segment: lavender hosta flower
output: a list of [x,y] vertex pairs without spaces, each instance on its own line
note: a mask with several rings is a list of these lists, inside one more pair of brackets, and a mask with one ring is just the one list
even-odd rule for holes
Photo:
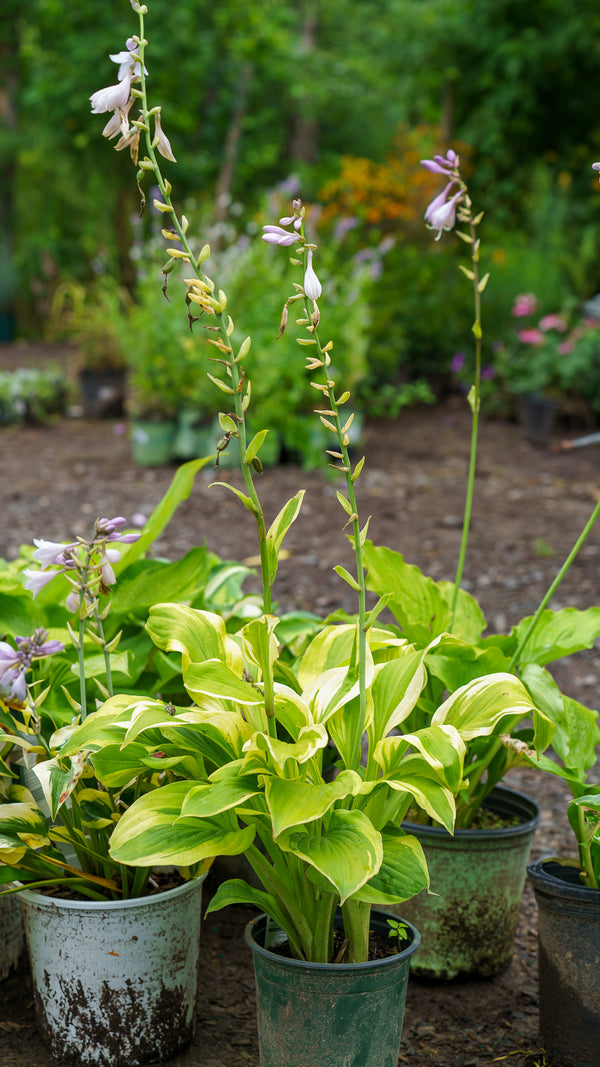
[[265,225],[263,229],[262,239],[267,243],[276,245],[289,246],[297,242],[299,239],[297,233],[291,233],[280,226],[270,225]]
[[92,114],[100,114],[110,112],[115,112],[119,109],[125,109],[128,103],[130,96],[131,78],[126,78],[114,85],[109,86],[99,90],[92,94],[89,98],[92,106]]
[[430,172],[437,173],[449,176],[454,176],[459,167],[459,156],[451,149],[449,149],[446,156],[435,155],[433,160],[427,159],[421,161],[421,165]]
[[307,261],[303,284],[304,292],[307,298],[313,301],[317,301],[320,297],[322,292],[322,286],[312,266],[313,253],[312,249],[307,249]]
[[39,563],[43,570],[52,565],[63,565],[66,561],[65,554],[78,547],[76,542],[68,543],[58,543],[49,541],[42,539],[34,538],[33,541],[36,547],[32,557]]
[[[126,42],[126,50],[115,54],[110,54],[109,57],[113,62],[119,64],[118,78],[119,82],[129,78],[140,78],[141,74],[141,64],[139,59],[135,58],[138,46],[137,42],[132,38],[128,38]],[[144,65],[144,73],[146,76],[148,72]]]
[[129,113],[134,99],[130,97],[124,108],[118,107],[102,131],[102,135],[110,140],[119,135],[122,137],[132,137],[132,132],[129,125]]
[[448,231],[454,227],[456,219],[456,207],[463,197],[463,192],[460,188],[449,200],[447,195],[456,183],[453,179],[447,185],[443,191],[429,205],[424,216],[429,229],[437,231],[435,240],[439,240],[443,231]]
[[462,369],[464,365],[465,361],[465,354],[461,351],[455,352],[455,354],[451,362],[451,369],[452,373],[458,374]]
[[[600,162],[594,162],[596,163],[592,164],[592,170],[593,168],[596,172],[600,172],[600,166]],[[600,173],[598,175],[600,180]]]
[[39,593],[49,582],[55,578],[56,574],[60,572],[54,570],[50,571],[38,570],[33,570],[27,567],[23,572],[26,578],[24,584],[24,588],[28,589],[35,598]]
[[8,642],[0,641],[0,689],[5,691],[11,697],[21,703],[25,702],[27,695],[27,688],[26,675],[34,659],[38,659],[64,650],[64,645],[58,640],[48,638],[45,628],[38,628],[31,637],[16,636],[15,641],[17,648],[13,648]]
[[155,138],[157,142],[156,146],[160,154],[166,159],[172,162],[176,162],[170,143],[163,130],[161,124],[160,113],[155,114]]

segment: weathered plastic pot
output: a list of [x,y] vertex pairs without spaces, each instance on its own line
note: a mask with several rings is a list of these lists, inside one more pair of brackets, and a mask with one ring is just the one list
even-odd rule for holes
[[[407,986],[412,955],[419,946],[420,935],[411,924],[407,924],[409,942],[399,954],[359,964],[323,964],[302,961],[282,956],[264,947],[268,918],[263,914],[246,926],[245,939],[253,953],[256,983],[257,1009],[261,1067],[314,1067],[327,1064],[344,1067],[397,1067]],[[384,912],[372,912],[371,928],[387,938],[389,929]]]
[[103,902],[61,899],[26,890],[19,893],[30,960],[37,1026],[52,1053],[60,1059],[73,1059],[79,1064],[97,1067],[132,1067],[152,1061],[167,1059],[191,1041],[194,1031],[200,932],[202,877],[163,892],[130,900]]
[[169,464],[173,458],[177,427],[176,420],[155,421],[149,420],[138,420],[133,423],[131,429],[131,436],[132,456],[135,463],[141,466],[161,466]]
[[413,969],[415,974],[438,979],[449,979],[462,975],[495,976],[510,963],[513,953],[519,911],[532,841],[540,816],[539,807],[530,797],[498,786],[488,797],[485,806],[504,820],[519,819],[519,824],[486,829],[458,829],[453,838],[444,828],[405,823],[402,828],[419,839],[424,850],[430,874],[430,892],[425,891],[401,905],[402,915],[418,926],[423,943]]
[[20,904],[13,894],[0,897],[0,980],[5,979],[9,974],[11,969],[16,967],[20,958],[24,944],[23,928]]
[[600,890],[588,888],[580,883],[578,869],[563,866],[555,860],[539,860],[529,865],[528,874],[534,890],[538,911],[539,988],[540,1035],[542,1043],[551,1063],[561,1067],[598,1067],[600,1060]]

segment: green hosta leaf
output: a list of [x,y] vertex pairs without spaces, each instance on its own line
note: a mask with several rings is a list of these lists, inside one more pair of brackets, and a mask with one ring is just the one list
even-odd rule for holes
[[167,865],[187,866],[218,855],[234,855],[244,852],[252,842],[255,832],[253,827],[241,828],[230,814],[208,819],[181,819],[181,809],[186,796],[196,783],[192,782],[179,782],[168,785],[144,795],[127,810],[118,823],[112,835],[110,852],[114,860],[134,866],[163,866]]
[[206,908],[206,914],[219,910],[224,907],[235,904],[249,905],[267,913],[273,918],[275,922],[285,930],[285,918],[275,899],[271,894],[250,885],[241,879],[230,879],[220,885]]
[[165,739],[177,749],[191,753],[200,753],[217,765],[241,758],[243,747],[252,735],[252,728],[238,712],[214,712],[192,709],[164,728],[162,732]]
[[450,634],[443,634],[437,645],[428,651],[425,660],[428,673],[438,678],[449,692],[453,692],[476,678],[505,671],[509,663],[509,657],[498,647],[493,645],[481,648],[468,643]]
[[[450,583],[436,582],[422,573],[418,567],[407,564],[399,553],[385,547],[375,547],[372,541],[367,541],[364,547],[363,558],[367,572],[367,588],[378,594],[393,593],[388,605],[409,640],[421,647],[428,645],[432,638],[449,630],[452,621],[451,600],[453,587]],[[453,632],[467,641],[476,642],[487,624],[477,603],[469,594],[461,589],[454,621]]]
[[515,676],[505,673],[500,673],[474,680],[453,693],[435,712],[431,721],[433,725],[454,725],[465,741],[491,733],[502,718],[508,715],[526,717],[533,714],[535,707],[523,684]]
[[210,776],[209,782],[196,784],[188,793],[182,805],[182,817],[207,818],[239,806],[262,791],[257,786],[256,776],[244,775],[240,774],[241,760],[221,768]]
[[561,693],[552,676],[542,667],[532,663],[522,667],[521,677],[537,706],[554,723],[554,731],[551,740],[553,749],[566,766],[580,775],[597,762],[596,747],[600,742],[600,731],[597,724],[598,712],[588,708]]
[[375,678],[372,686],[373,716],[372,732],[375,743],[387,735],[391,730],[400,725],[413,709],[427,680],[427,676],[423,664],[423,653],[407,649],[394,659],[383,664],[375,669]]
[[330,883],[339,895],[341,903],[354,894],[379,870],[383,857],[383,849],[381,836],[361,810],[333,809],[317,832],[291,830],[280,835],[279,844],[286,851],[290,851],[309,864]]
[[258,453],[269,431],[266,428],[256,433],[247,447],[244,457],[244,462],[249,465]]
[[296,742],[291,743],[280,740],[259,732],[253,735],[252,739],[246,744],[243,765],[243,773],[268,773],[285,777],[288,761],[292,761],[292,766],[306,763],[321,749],[326,747],[328,740],[327,730],[321,724],[313,724],[301,729]]
[[356,795],[362,791],[362,779],[356,772],[348,770],[340,773],[333,782],[320,784],[309,783],[298,780],[285,780],[273,777],[269,778],[266,783],[266,799],[272,818],[274,839],[284,831],[302,824],[307,824],[320,818],[338,801],[349,795]]
[[158,604],[151,607],[146,628],[155,644],[164,651],[176,651],[181,653],[185,679],[186,669],[190,663],[201,662],[211,659],[220,659],[237,674],[241,676],[242,670],[241,653],[238,645],[227,635],[224,621],[221,616],[214,613],[191,608],[182,604]]
[[60,745],[60,757],[69,756],[86,749],[92,750],[107,744],[121,744],[128,726],[136,709],[152,709],[155,714],[167,718],[164,703],[147,698],[132,700],[131,694],[120,694],[108,699],[97,711],[89,715],[84,722],[73,730],[69,727],[69,732],[63,741],[63,733],[54,735],[53,740]]
[[148,748],[142,744],[132,743],[123,748],[119,745],[108,745],[90,757],[98,780],[105,786],[112,789],[121,789],[138,776],[147,774],[147,768]]
[[273,521],[267,532],[266,545],[270,585],[274,581],[277,571],[279,554],[284,537],[299,514],[305,491],[301,490],[286,503]]
[[420,842],[413,836],[405,834],[400,830],[389,830],[382,832],[383,852],[383,860],[379,870],[370,881],[357,892],[356,899],[375,905],[392,905],[408,900],[418,893],[429,887],[429,878],[426,860]]
[[181,559],[173,562],[151,559],[138,561],[123,573],[111,594],[111,617],[116,617],[132,610],[139,616],[142,612],[158,602],[172,602],[192,599],[199,591],[205,587],[215,559],[204,547],[196,547],[189,552]]
[[[549,610],[543,612],[533,632],[518,658],[518,663],[536,663],[542,666],[578,651],[592,647],[596,638],[600,635],[600,607],[592,607],[582,611],[575,608],[566,608],[556,612]],[[524,637],[533,617],[529,617],[522,620],[511,632],[511,637],[515,637],[517,646]]]

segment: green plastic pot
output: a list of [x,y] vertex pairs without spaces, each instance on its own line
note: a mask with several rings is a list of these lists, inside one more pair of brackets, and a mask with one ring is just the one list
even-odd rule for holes
[[538,912],[539,1003],[541,1040],[552,1064],[561,1067],[598,1067],[600,1060],[600,890],[581,885],[578,868],[564,866],[555,859],[534,861],[528,868],[528,875],[534,890]]
[[425,891],[401,905],[403,916],[418,926],[423,942],[413,970],[415,974],[438,979],[449,979],[460,975],[495,976],[508,966],[512,958],[519,911],[532,841],[540,816],[539,807],[532,799],[518,792],[498,787],[488,797],[485,806],[503,819],[520,819],[519,824],[487,829],[458,829],[452,837],[444,828],[404,823],[403,828],[422,843],[430,875],[430,892]]
[[131,427],[131,435],[132,455],[135,463],[141,466],[163,466],[169,464],[173,458],[173,452],[177,428],[176,420],[155,421],[151,420],[136,420]]
[[[395,955],[359,964],[327,964],[302,961],[280,955],[264,947],[269,921],[267,915],[261,915],[246,926],[245,939],[253,954],[255,969],[260,1061],[262,1067],[397,1067],[406,994],[411,959],[420,942],[419,932],[407,922],[408,940],[406,947]],[[373,910],[371,928],[387,938],[389,930],[386,914]]]

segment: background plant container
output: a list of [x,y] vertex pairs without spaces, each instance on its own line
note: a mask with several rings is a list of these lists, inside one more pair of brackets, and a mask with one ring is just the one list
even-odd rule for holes
[[521,407],[523,428],[525,437],[529,442],[539,446],[548,446],[552,435],[558,405],[556,399],[541,396],[531,395],[523,398]]
[[442,827],[403,823],[404,830],[418,838],[424,849],[430,875],[430,893],[424,892],[401,905],[402,915],[418,926],[422,940],[420,952],[413,970],[415,974],[438,979],[449,979],[461,975],[493,976],[499,973],[509,964],[512,957],[519,911],[531,845],[540,816],[539,807],[530,797],[498,786],[486,800],[485,806],[503,820],[518,819],[518,824],[484,829],[458,829],[453,837]]
[[540,1033],[543,1046],[552,1063],[564,1067],[596,1067],[600,1061],[600,890],[586,887],[579,882],[579,868],[565,867],[555,860],[539,860],[529,865],[528,874],[535,894],[538,911]]
[[22,952],[24,943],[22,917],[19,902],[13,894],[0,898],[0,980],[6,979],[12,967],[16,967]]
[[201,910],[202,877],[158,894],[121,901],[102,902],[61,899],[26,890],[19,893],[31,967],[37,1026],[53,1055],[95,1067],[131,1067],[172,1056],[191,1041],[194,1030]]
[[100,418],[117,417],[123,414],[126,376],[124,370],[116,369],[97,370],[93,369],[82,369],[79,374],[80,388],[84,415],[89,418]]
[[[341,1067],[396,1067],[398,1057],[411,957],[419,946],[420,938],[416,929],[407,923],[409,941],[405,948],[395,955],[359,964],[321,964],[302,961],[280,955],[264,947],[268,918],[262,914],[246,926],[245,939],[253,953],[256,983],[258,1024],[261,1067],[312,1067],[329,1064]],[[372,912],[371,929],[387,938],[390,930],[384,913]]]
[[141,466],[163,466],[169,464],[173,458],[173,452],[177,429],[177,424],[175,420],[135,420],[131,426],[131,435],[132,455],[135,463]]

